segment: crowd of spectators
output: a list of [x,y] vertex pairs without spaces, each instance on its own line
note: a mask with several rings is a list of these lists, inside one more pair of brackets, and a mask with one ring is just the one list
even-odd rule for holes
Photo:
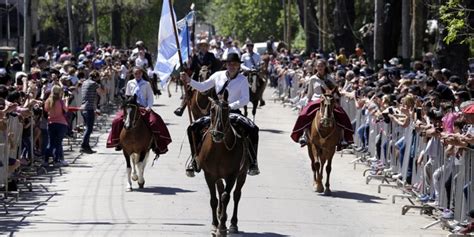
[[64,159],[63,142],[64,137],[73,137],[85,130],[80,152],[89,154],[94,153],[89,144],[89,138],[93,130],[94,117],[100,114],[101,109],[123,98],[123,89],[127,81],[133,78],[131,67],[138,67],[142,69],[147,80],[154,80],[154,94],[160,93],[156,83],[158,79],[152,68],[153,63],[150,54],[142,42],[138,41],[134,49],[119,49],[106,44],[96,48],[92,42],[88,42],[80,52],[72,53],[68,47],[63,48],[48,46],[42,53],[40,48],[36,48],[32,56],[30,72],[24,72],[24,55],[14,52],[3,62],[5,66],[0,69],[0,130],[7,133],[9,138],[14,136],[13,131],[7,131],[8,124],[10,117],[17,117],[23,129],[21,144],[15,144],[12,138],[7,140],[11,150],[20,149],[20,157],[11,155],[7,164],[0,163],[0,165],[8,165],[10,174],[22,165],[29,165],[35,157],[43,160],[43,166],[50,166],[51,162],[55,167],[68,166],[68,162]]

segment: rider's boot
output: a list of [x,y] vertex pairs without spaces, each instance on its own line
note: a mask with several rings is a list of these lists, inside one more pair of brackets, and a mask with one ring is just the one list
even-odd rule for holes
[[115,151],[121,151],[123,149],[121,145],[122,144],[117,144],[115,147]]
[[260,172],[258,166],[257,155],[258,145],[253,144],[255,145],[249,147],[250,156],[250,164],[249,166],[248,175],[254,176],[260,174]]
[[184,111],[185,107],[181,107],[181,106],[177,108],[174,112],[174,114],[181,117]]
[[307,145],[307,135],[306,130],[305,130],[301,137],[300,137],[298,142],[299,142],[301,147],[303,147]]

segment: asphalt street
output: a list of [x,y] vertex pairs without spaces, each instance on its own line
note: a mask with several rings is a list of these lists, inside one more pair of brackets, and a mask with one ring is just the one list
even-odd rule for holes
[[[74,151],[68,153],[67,157],[73,164],[62,169],[62,174],[55,170],[35,180],[33,192],[23,192],[18,202],[10,205],[10,215],[0,214],[0,235],[27,236],[111,236],[210,236],[211,224],[211,211],[209,203],[209,192],[202,173],[193,178],[186,178],[184,168],[190,153],[185,130],[189,122],[187,116],[177,117],[172,113],[179,103],[179,95],[174,94],[172,98],[163,95],[156,99],[154,110],[159,113],[167,124],[173,140],[169,147],[169,152],[161,157],[151,166],[151,155],[145,171],[145,189],[126,193],[126,176],[125,161],[121,153],[105,147],[106,133],[94,132],[99,141],[95,149],[99,152],[92,155],[79,155]],[[257,110],[256,122],[260,129],[259,163],[261,175],[248,177],[244,187],[239,212],[239,228],[242,233],[232,236],[332,236],[447,236],[438,225],[426,230],[420,228],[434,221],[428,217],[420,215],[418,210],[413,210],[402,216],[401,207],[409,203],[405,200],[398,200],[396,204],[392,204],[390,195],[401,193],[397,189],[383,188],[381,194],[377,194],[377,185],[381,182],[374,181],[367,185],[362,174],[363,166],[354,170],[350,162],[354,156],[335,154],[331,178],[332,196],[328,197],[315,193],[312,188],[312,174],[307,152],[289,138],[290,133],[297,116],[296,112],[271,99],[273,89],[268,88],[265,94],[267,105]],[[228,210],[230,214],[233,207],[231,203]]]

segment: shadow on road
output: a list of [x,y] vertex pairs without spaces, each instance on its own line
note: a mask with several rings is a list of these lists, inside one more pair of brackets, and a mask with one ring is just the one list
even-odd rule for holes
[[196,191],[178,188],[170,187],[146,187],[142,189],[136,189],[137,192],[148,193],[153,193],[159,195],[175,195],[179,193],[187,193],[194,192]]
[[240,231],[239,233],[235,234],[229,234],[226,236],[237,237],[241,237],[239,236],[245,237],[249,236],[256,237],[286,237],[290,235],[285,235],[276,233],[268,232],[259,233],[253,232],[244,232]]
[[376,196],[359,193],[350,192],[344,191],[332,191],[332,197],[336,198],[349,199],[358,200],[359,202],[368,203],[381,203],[376,200],[384,200],[386,199],[382,198]]
[[276,134],[280,134],[285,133],[285,131],[273,129],[259,129],[259,132],[267,132]]

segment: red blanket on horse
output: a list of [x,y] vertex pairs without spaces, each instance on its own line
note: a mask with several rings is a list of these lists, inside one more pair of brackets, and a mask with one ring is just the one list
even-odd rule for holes
[[[316,100],[308,103],[301,111],[291,134],[292,141],[298,142],[299,138],[303,135],[305,129],[311,127],[312,122],[316,115],[316,113],[320,107],[320,100]],[[349,143],[353,143],[353,137],[354,131],[352,127],[351,121],[345,111],[340,106],[336,105],[334,109],[334,114],[337,125],[343,129],[344,133],[344,140]]]
[[[149,111],[149,112],[142,108],[140,108],[140,113],[144,118],[148,126],[152,131],[156,146],[162,155],[168,151],[167,145],[171,143],[171,137],[167,128],[164,122],[160,116],[153,111]],[[109,148],[117,146],[119,143],[120,138],[120,134],[124,124],[123,117],[123,111],[120,110],[116,115],[112,123],[112,128],[108,138],[106,146]]]

